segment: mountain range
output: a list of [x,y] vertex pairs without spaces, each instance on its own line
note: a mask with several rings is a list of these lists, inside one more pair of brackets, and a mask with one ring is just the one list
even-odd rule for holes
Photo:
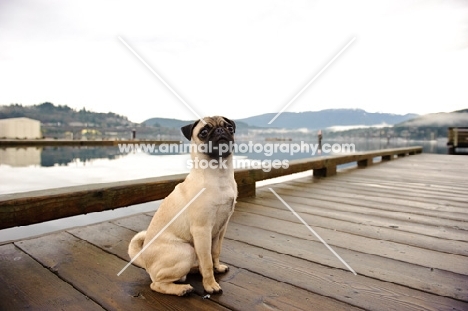
[[269,113],[238,120],[246,123],[251,126],[262,127],[272,127],[293,129],[306,128],[312,130],[322,129],[337,126],[354,126],[361,125],[363,126],[392,125],[417,117],[417,114],[409,114],[401,115],[386,113],[370,113],[360,109],[325,109],[327,110],[302,112],[298,113],[292,112],[284,112],[270,125],[267,123],[277,114]]
[[[243,128],[247,127],[260,128],[268,128],[305,129],[314,130],[328,128],[336,126],[381,126],[383,125],[390,126],[418,117],[418,114],[409,114],[401,115],[386,113],[370,113],[360,109],[326,109],[328,110],[303,112],[298,113],[292,112],[284,112],[270,125],[267,123],[277,114],[269,113],[235,120],[238,127]],[[192,121],[184,121],[175,119],[159,118],[152,118],[142,122],[147,126],[180,127],[187,124]]]
[[[301,130],[306,129],[314,131],[321,129],[327,130],[343,130],[360,127],[435,127],[446,128],[452,126],[468,126],[468,109],[465,109],[447,113],[436,113],[423,115],[411,114],[370,113],[360,109],[329,109],[325,110],[302,112],[298,113],[292,112],[283,112],[270,126],[268,122],[277,115],[270,113],[235,120],[239,130],[245,129],[272,130]],[[160,134],[164,134],[168,131],[179,131],[180,127],[194,121],[164,118],[151,118],[139,124],[129,121],[127,117],[112,113],[97,113],[89,111],[84,108],[78,111],[66,106],[56,106],[51,103],[47,102],[39,105],[25,106],[14,104],[7,106],[0,106],[0,119],[19,117],[26,117],[38,120],[44,125],[56,124],[60,127],[75,126],[105,128],[137,127],[146,128],[148,133],[156,131]]]

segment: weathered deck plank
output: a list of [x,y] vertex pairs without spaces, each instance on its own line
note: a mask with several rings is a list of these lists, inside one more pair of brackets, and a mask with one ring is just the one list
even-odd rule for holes
[[[468,290],[465,285],[467,276],[420,265],[405,263],[382,256],[363,253],[353,250],[340,247],[332,247],[358,274],[388,282],[394,282],[408,287],[431,292],[440,295],[462,300],[468,300]],[[228,230],[225,237],[248,244],[318,263],[325,266],[341,269],[347,269],[319,242],[306,240],[288,235],[233,223]]]
[[61,278],[74,287],[78,289],[107,310],[127,310],[140,309],[173,310],[216,310],[223,309],[218,305],[208,300],[203,300],[198,296],[192,296],[177,300],[173,297],[156,293],[149,288],[150,278],[144,270],[131,265],[120,277],[116,275],[127,262],[103,250],[75,237],[68,233],[63,232],[34,239],[16,242],[16,246],[33,257],[43,265],[54,271]]
[[[409,218],[416,223],[433,225],[438,226],[444,226],[468,230],[468,215],[464,213],[444,212],[429,211],[407,206],[403,207],[398,204],[385,203],[373,201],[368,201],[347,196],[333,196],[331,192],[330,195],[321,195],[313,191],[307,191],[304,189],[298,189],[292,190],[279,187],[274,187],[276,192],[294,202],[308,206],[318,204],[327,205],[333,205],[339,208],[359,213],[403,220],[408,220]],[[264,192],[263,198],[267,198],[276,199],[276,197],[271,193]]]
[[[336,229],[325,224],[317,224],[314,228],[330,245],[345,248],[363,253],[376,255],[400,261],[453,272],[455,273],[468,275],[468,267],[465,256],[459,255],[449,254],[404,244],[347,233]],[[315,236],[310,236],[303,224],[298,221],[291,222],[247,213],[240,212],[233,217],[232,222],[242,225],[255,227],[276,233],[280,233],[307,240],[316,240]],[[309,225],[313,225],[312,217],[303,217]],[[303,244],[307,247],[307,241]]]
[[[307,290],[318,295],[328,296],[358,307],[383,310],[393,310],[397,305],[407,310],[421,310],[421,305],[430,310],[442,310],[459,303],[450,298],[442,299],[438,296],[423,293],[400,286],[395,286],[390,283],[359,276],[358,281],[349,273],[336,268],[324,267],[296,257],[287,255],[279,255],[276,249],[271,250],[265,246],[261,247],[251,245],[252,240],[239,242],[230,238],[229,234],[225,241],[222,260],[232,266],[240,267]],[[145,229],[151,220],[151,215],[139,215],[115,221],[123,227],[108,224],[70,230],[71,233],[107,249],[112,252],[124,258],[126,257],[126,248],[118,247],[119,251],[113,245],[120,245],[119,240],[122,236],[128,238],[137,231]],[[263,279],[263,285],[258,288],[268,288],[268,293],[263,289],[263,294],[246,301],[247,294],[242,294],[242,305],[232,305],[231,299],[227,299],[230,306],[241,309],[252,309],[252,302],[270,295],[274,297],[278,296],[271,284]],[[224,298],[229,296],[234,292],[237,297],[240,293],[238,288],[247,286],[241,282],[234,287],[229,286],[228,287],[221,277],[221,284],[226,293],[222,294],[223,299],[213,296],[216,301],[225,302]],[[305,296],[309,302],[314,300],[314,306],[322,306],[324,310],[333,307],[338,307],[333,300],[327,302],[328,307],[324,308],[326,302],[311,298],[299,290],[301,299],[294,295],[290,298],[303,300]],[[229,227],[238,232],[236,225],[238,215],[242,218],[242,212],[236,212]],[[327,251],[322,249],[322,245],[314,243],[316,245],[304,245],[312,250],[314,246],[327,257]],[[316,269],[328,274],[327,276],[317,277]],[[291,309],[290,302],[283,306],[279,310]],[[348,284],[349,282],[353,283],[352,288],[343,288],[343,284]],[[112,231],[105,239],[100,233]],[[289,229],[290,224],[286,226],[275,226],[275,228]],[[295,262],[300,262],[298,269],[307,269],[296,271]],[[270,238],[278,232],[270,232]],[[375,305],[374,299],[379,299],[379,303]],[[274,265],[267,261],[273,259]],[[248,235],[250,231],[242,230]],[[306,228],[300,226],[299,231]],[[341,276],[335,278],[335,273]],[[390,301],[392,307],[387,306]],[[295,272],[291,276],[291,270]],[[459,306],[465,306],[461,302]],[[230,291],[231,287],[234,291]]]
[[26,309],[35,310],[102,310],[100,306],[78,291],[69,284],[64,282],[51,271],[46,269],[27,254],[23,252],[12,244],[8,244],[0,246],[0,310],[22,310]]
[[[387,241],[401,243],[407,245],[417,246],[424,249],[429,249],[445,253],[468,256],[468,242],[442,239],[443,238],[429,236],[418,233],[409,232],[400,230],[387,226],[382,226],[363,224],[360,218],[350,218],[342,217],[342,213],[330,212],[322,216],[321,210],[315,210],[313,216],[305,212],[301,212],[302,217],[306,220],[308,224],[316,228],[326,227],[334,230],[383,241]],[[241,216],[245,212],[252,214],[265,215],[269,216],[273,215],[280,220],[289,220],[297,223],[297,219],[293,218],[289,211],[282,210],[277,208],[243,202],[239,202],[236,207],[237,213],[235,214]],[[295,208],[298,212],[301,208]]]
[[224,247],[222,259],[229,264],[242,262],[243,268],[276,279],[281,278],[282,281],[321,295],[339,300],[367,310],[377,310],[381,311],[390,310],[464,310],[468,307],[467,303],[421,291],[416,290],[394,283],[386,282],[366,277],[361,275],[355,276],[348,271],[325,266],[307,260],[257,247],[237,241],[227,240]]
[[[149,289],[150,278],[143,269],[131,265],[121,276],[116,273],[128,263],[127,246],[135,232],[146,229],[153,213],[146,213],[0,246],[0,285],[9,285],[0,291],[0,306],[10,309],[26,308],[39,309],[53,299],[56,308],[75,309],[97,309],[220,310],[225,309],[246,310],[308,310],[315,309],[358,310],[468,310],[468,187],[465,181],[468,174],[468,163],[463,156],[429,155],[424,154],[370,166],[365,169],[348,169],[336,176],[323,179],[304,178],[257,189],[257,197],[239,199],[227,232],[220,259],[232,268],[227,274],[216,276],[225,292],[205,299],[199,275],[192,275],[187,279],[195,288],[195,293],[184,298],[161,295]],[[354,276],[308,231],[267,188],[272,188],[305,219],[358,274]],[[43,289],[33,292],[41,282]],[[11,295],[17,299],[5,302]]]
[[[405,217],[399,219],[392,213],[380,210],[364,209],[354,205],[349,205],[321,200],[295,198],[291,196],[286,196],[289,203],[294,204],[296,211],[314,215],[316,214],[321,216],[339,219],[361,224],[369,225],[378,227],[391,228],[402,231],[422,234],[435,237],[444,238],[448,240],[455,240],[466,241],[467,235],[465,231],[457,228],[444,227],[428,224],[422,224],[414,221],[414,217],[410,214]],[[268,193],[269,198],[263,196],[261,203],[271,207],[275,207],[279,209],[284,209],[284,205]],[[298,203],[298,202],[308,201],[308,204]],[[248,201],[251,202],[260,202],[258,201]],[[281,194],[279,189],[278,193]]]
[[[224,291],[222,295],[212,295],[210,299],[230,308],[239,309],[249,309],[249,310],[261,308],[274,307],[279,310],[306,310],[315,307],[322,309],[334,309],[353,310],[354,308],[346,304],[285,284],[252,272],[248,272],[235,266],[235,264],[230,267],[230,271],[225,275],[221,275],[217,277]],[[127,243],[122,243],[122,240],[127,241],[132,238],[136,231],[109,222],[107,223],[69,230],[71,234],[98,247],[103,248],[125,260],[129,260],[127,253]],[[129,218],[129,220],[136,219],[132,221],[129,227],[139,230],[148,226],[151,217],[144,215],[140,215]],[[201,278],[192,275],[188,280],[197,290],[200,295],[204,294],[201,284]],[[268,288],[269,292],[265,293],[264,288]],[[135,228],[132,223],[138,224]],[[145,284],[149,287],[149,281]]]
[[[417,193],[413,190],[413,199],[409,200],[401,197],[401,188],[405,187],[408,191],[410,187],[406,184],[396,188],[395,183],[390,186],[381,184],[377,185],[360,183],[355,180],[351,180],[345,176],[345,178],[336,179],[331,183],[315,183],[313,193],[319,195],[332,198],[339,197],[359,199],[364,201],[392,204],[397,207],[411,208],[415,208],[432,211],[441,211],[457,213],[461,213],[464,217],[468,216],[468,212],[463,201],[464,197],[461,195],[459,200],[454,194],[442,193],[433,189],[431,193]],[[286,184],[278,185],[279,187],[290,188],[297,187],[308,188],[309,182],[304,179],[297,179]],[[440,200],[441,197],[445,197],[450,196],[450,198],[444,200]],[[373,195],[377,189],[379,192],[379,196]]]

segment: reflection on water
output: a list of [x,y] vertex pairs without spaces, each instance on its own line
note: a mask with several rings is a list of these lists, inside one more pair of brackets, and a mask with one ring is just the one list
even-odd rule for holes
[[41,158],[41,166],[46,167],[57,165],[68,165],[68,164],[76,161],[85,162],[95,159],[115,159],[122,155],[117,148],[113,147],[46,147],[42,149]]
[[38,166],[47,167],[58,165],[67,165],[75,161],[86,162],[95,159],[114,159],[122,155],[117,148],[113,147],[23,147],[19,148],[0,148],[0,164],[8,165],[14,167]]
[[0,149],[0,195],[4,194],[63,187],[78,185],[129,180],[176,174],[188,171],[185,164],[190,155],[174,155],[168,156],[160,155],[150,156],[144,153],[138,153],[120,154],[118,147],[58,147],[34,148],[12,148]]
[[12,148],[0,149],[0,164],[8,165],[14,167],[21,167],[33,165],[41,165],[41,148],[31,147],[26,148]]

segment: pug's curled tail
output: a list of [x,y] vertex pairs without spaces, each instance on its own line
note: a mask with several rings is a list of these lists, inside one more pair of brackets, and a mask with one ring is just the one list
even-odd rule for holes
[[[138,233],[131,239],[128,249],[128,253],[132,261],[134,257],[142,250],[144,243],[146,235],[146,231],[142,231]],[[133,261],[133,265],[134,264],[140,267],[145,268],[145,265],[142,257],[140,256]]]

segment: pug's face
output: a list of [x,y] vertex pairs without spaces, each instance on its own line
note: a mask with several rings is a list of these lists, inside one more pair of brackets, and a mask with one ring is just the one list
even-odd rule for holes
[[202,152],[211,158],[228,157],[232,152],[232,146],[234,142],[235,124],[233,121],[227,118],[219,116],[215,116],[213,117],[206,117],[202,119],[207,123],[205,124],[199,120],[194,123],[181,128],[182,132],[187,139],[190,140],[199,146],[204,144],[203,148],[197,148],[204,151]]

